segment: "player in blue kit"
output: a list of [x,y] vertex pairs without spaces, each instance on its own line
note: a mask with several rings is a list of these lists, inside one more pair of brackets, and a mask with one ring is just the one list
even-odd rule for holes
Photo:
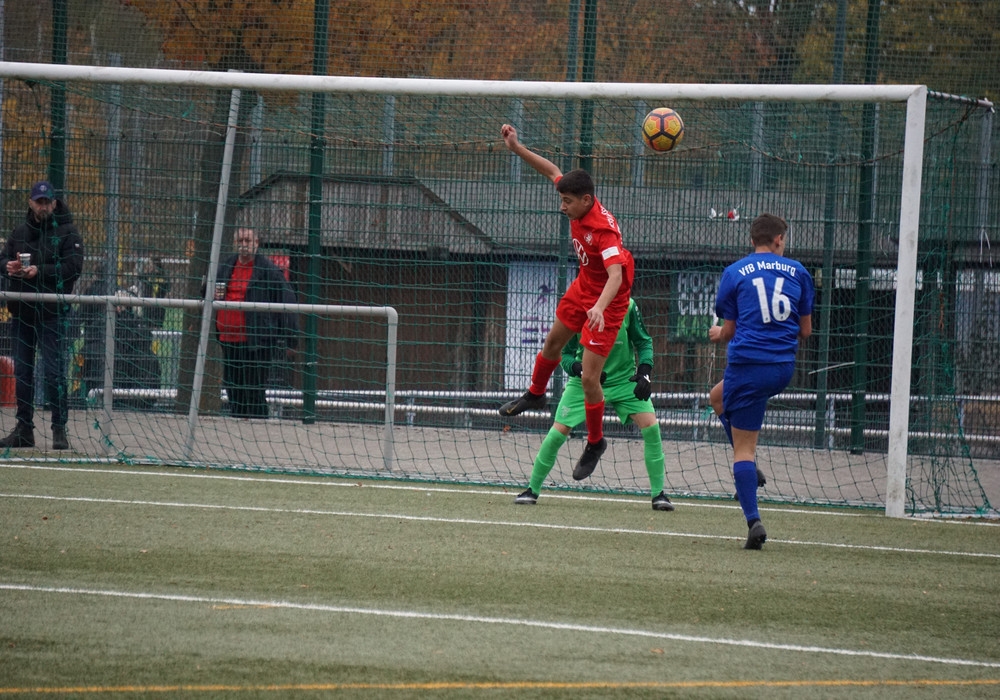
[[708,330],[712,343],[729,342],[724,378],[710,390],[710,401],[732,444],[734,453],[733,473],[738,498],[748,525],[747,549],[761,549],[768,536],[758,513],[757,494],[758,482],[755,451],[768,399],[784,390],[792,378],[798,344],[811,334],[814,287],[812,277],[801,264],[784,256],[788,226],[784,219],[770,214],[761,214],[752,222],[750,232],[754,252],[726,268],[721,278],[716,303],[716,314],[724,323]]

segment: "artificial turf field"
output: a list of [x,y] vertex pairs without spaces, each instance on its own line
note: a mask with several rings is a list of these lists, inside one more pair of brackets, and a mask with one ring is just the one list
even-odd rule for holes
[[185,469],[0,463],[0,697],[208,697],[741,698],[751,697],[1000,698],[1000,522],[889,520],[876,511],[764,506],[762,514],[770,536],[762,551],[742,550],[746,529],[735,501],[677,500],[675,513],[653,512],[646,498],[543,491],[537,506],[514,506],[517,489],[404,483]]

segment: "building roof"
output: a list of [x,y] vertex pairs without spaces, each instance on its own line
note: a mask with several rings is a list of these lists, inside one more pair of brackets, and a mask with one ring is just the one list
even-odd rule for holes
[[[558,197],[551,184],[536,177],[527,182],[474,181],[343,174],[324,176],[320,219],[321,246],[477,255],[557,255],[564,232]],[[821,263],[826,240],[831,240],[835,265],[853,264],[857,257],[858,227],[855,214],[838,205],[833,224],[827,226],[824,203],[818,195],[768,190],[755,191],[702,188],[664,188],[598,185],[597,198],[618,218],[627,247],[640,259],[684,259],[704,261],[721,255],[728,259],[749,247],[749,223],[756,214],[767,211],[785,217],[790,224],[789,254],[805,262]],[[267,232],[265,244],[306,247],[309,227],[309,175],[278,172],[240,196],[238,222]],[[874,264],[894,264],[897,254],[898,213],[880,211],[870,233]]]

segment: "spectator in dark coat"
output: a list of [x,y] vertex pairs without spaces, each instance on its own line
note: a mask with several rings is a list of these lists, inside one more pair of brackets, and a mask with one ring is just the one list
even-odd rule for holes
[[[52,449],[69,449],[66,427],[68,421],[67,332],[70,311],[69,305],[59,302],[40,302],[13,300],[7,303],[11,316],[11,343],[14,362],[17,422],[12,432],[0,442],[0,448],[34,447],[35,443],[33,418],[34,410],[34,378],[36,348],[40,351],[44,382],[45,404],[51,409]],[[8,278],[9,291],[29,293],[71,294],[83,267],[83,246],[81,237],[65,202],[57,198],[50,183],[41,180],[32,187],[25,221],[15,227],[0,253],[0,273]]]
[[[217,337],[223,352],[224,385],[227,390],[231,415],[238,417],[256,418],[269,416],[265,392],[271,367],[281,354],[294,350],[297,342],[298,324],[296,314],[270,311],[219,309],[216,319]],[[253,229],[239,228],[235,238],[237,253],[220,263],[217,279],[216,300],[263,303],[297,303],[297,298],[283,271],[267,257],[257,253],[259,238]]]

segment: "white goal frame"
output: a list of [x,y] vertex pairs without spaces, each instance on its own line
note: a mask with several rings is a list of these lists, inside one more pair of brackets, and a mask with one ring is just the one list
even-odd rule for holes
[[656,101],[684,99],[701,100],[855,103],[906,103],[906,112],[899,225],[899,238],[890,403],[885,514],[889,517],[904,517],[911,383],[911,367],[924,134],[928,88],[922,85],[821,85],[588,83],[348,77],[129,68],[6,62],[0,62],[0,78],[31,80],[200,87],[219,89],[292,92],[438,96],[544,98],[580,101],[596,98]]

